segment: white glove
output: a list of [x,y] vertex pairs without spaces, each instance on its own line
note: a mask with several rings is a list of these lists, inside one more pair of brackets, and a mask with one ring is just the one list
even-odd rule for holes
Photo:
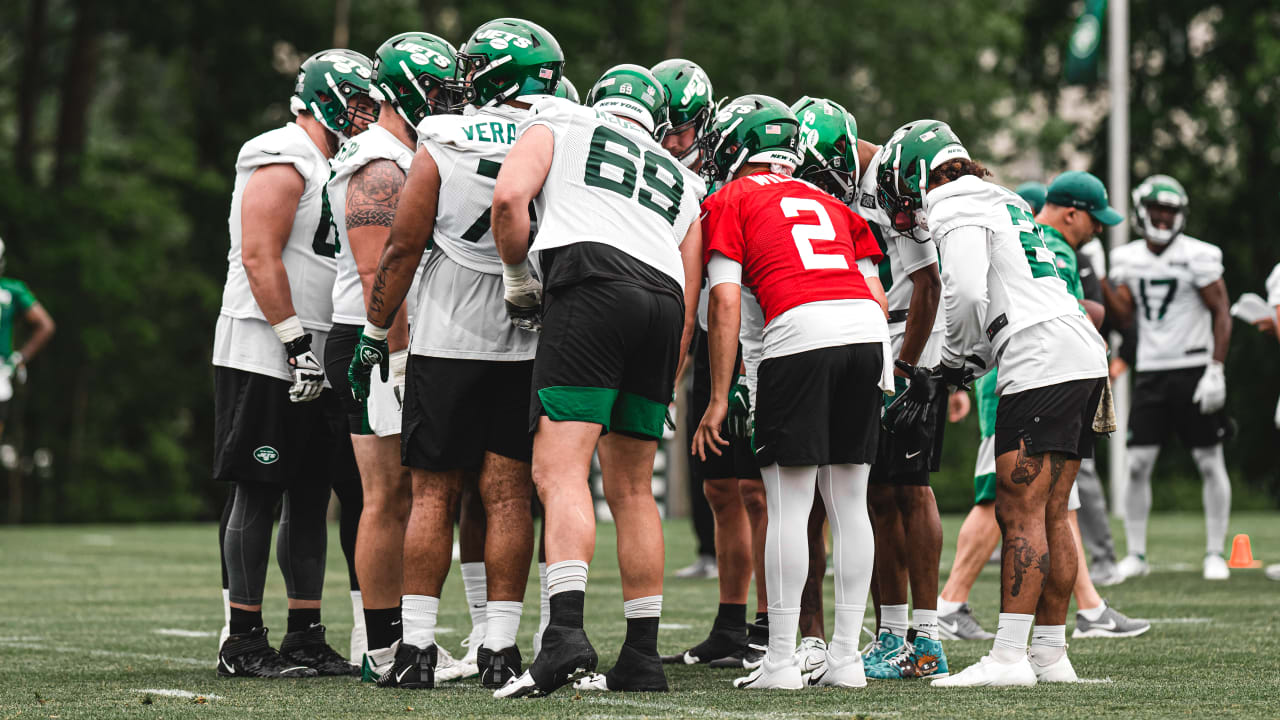
[[1192,400],[1199,405],[1201,414],[1210,414],[1222,409],[1225,405],[1226,385],[1223,364],[1213,360],[1206,368],[1195,389]]
[[530,273],[527,261],[516,265],[503,265],[504,299],[509,318],[516,327],[528,331],[541,332],[541,324],[542,284]]
[[406,349],[392,353],[389,359],[390,363],[390,381],[398,409],[403,410],[403,404],[405,383],[409,351]]
[[293,377],[293,383],[289,389],[290,402],[306,402],[316,399],[322,393],[325,378],[323,368],[311,348],[312,335],[305,332],[297,316],[291,316],[271,327],[284,345],[288,356],[287,361]]

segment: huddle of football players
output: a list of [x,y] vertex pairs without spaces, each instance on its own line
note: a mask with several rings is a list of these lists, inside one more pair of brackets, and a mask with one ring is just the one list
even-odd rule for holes
[[[1077,597],[1076,637],[1130,637],[1150,627],[1110,609],[1091,583],[1076,515],[1075,475],[1091,461],[1095,434],[1113,430],[1103,318],[1137,322],[1140,347],[1124,574],[1143,574],[1151,469],[1170,422],[1192,449],[1204,477],[1208,543],[1205,577],[1226,577],[1221,553],[1231,492],[1222,455],[1226,298],[1218,249],[1182,234],[1187,197],[1173,179],[1156,175],[1134,193],[1142,241],[1117,250],[1095,300],[1082,289],[1089,240],[1120,220],[1098,178],[1080,172],[1059,175],[1039,206],[993,183],[946,123],[923,119],[903,125],[881,147],[858,138],[855,116],[832,99],[803,97],[791,105],[756,93],[717,103],[707,73],[685,59],[609,68],[579,101],[555,37],[530,20],[503,18],[480,25],[459,48],[428,32],[396,34],[368,58],[348,49],[323,50],[302,63],[291,105],[296,121],[246,142],[237,160],[227,281],[215,336],[216,479],[233,483],[220,531],[227,616],[217,664],[220,676],[360,675],[377,686],[422,689],[474,675],[498,697],[541,697],[571,683],[580,691],[667,691],[664,661],[749,670],[732,684],[743,689],[859,688],[872,679],[934,678],[937,687],[1075,682],[1064,633],[1071,594]],[[690,422],[693,462],[714,515],[720,603],[706,641],[671,656],[657,652],[665,566],[662,527],[650,480],[674,387],[688,366],[694,372]],[[949,402],[976,382],[983,437],[974,501],[947,589],[938,590],[942,529],[929,477],[938,467]],[[582,617],[597,528],[588,477],[595,456],[616,530],[626,635],[611,670],[602,673]],[[327,644],[321,611],[329,491],[339,492],[355,620],[349,659]],[[474,624],[459,659],[437,643],[437,618],[457,522],[460,526],[463,583]],[[996,635],[983,632],[966,606],[969,586],[1002,536],[1000,618]],[[288,629],[277,650],[269,644],[261,613],[273,522],[279,517],[276,556],[288,590]],[[540,617],[529,663],[517,645],[540,508]],[[993,638],[993,650],[976,665],[952,674],[942,638]],[[825,523],[832,532],[836,623],[828,642],[820,619]],[[864,651],[857,648],[870,591],[879,633]],[[746,622],[751,577],[757,586],[755,622]]]

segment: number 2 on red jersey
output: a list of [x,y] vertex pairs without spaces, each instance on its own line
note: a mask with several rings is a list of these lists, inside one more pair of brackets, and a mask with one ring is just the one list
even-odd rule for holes
[[814,198],[784,197],[780,200],[780,206],[785,218],[798,218],[802,212],[810,212],[817,215],[818,224],[793,224],[791,232],[803,266],[806,270],[837,269],[849,269],[848,262],[844,255],[837,253],[819,253],[814,250],[812,240],[831,241],[836,240],[836,231],[829,215],[821,202]]

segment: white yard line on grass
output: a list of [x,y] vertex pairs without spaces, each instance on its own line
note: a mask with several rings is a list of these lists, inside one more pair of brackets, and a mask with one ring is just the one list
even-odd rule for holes
[[1186,617],[1182,618],[1148,618],[1147,621],[1153,624],[1206,624],[1214,622],[1212,618],[1202,617]]
[[135,689],[131,692],[138,693],[156,695],[160,696],[193,699],[198,697],[202,697],[211,700],[222,699],[221,696],[214,694],[202,694],[180,689]]
[[155,634],[167,636],[189,638],[196,638],[217,637],[219,633],[212,631],[189,630],[172,628],[162,628],[153,630]]
[[756,720],[785,720],[791,718],[834,717],[898,717],[901,713],[867,713],[855,710],[848,710],[817,712],[786,712],[732,711],[698,707],[669,702],[652,702],[629,699],[615,696],[590,694],[583,696],[583,701],[589,703],[634,708],[641,711],[658,712],[680,717],[719,718],[735,718],[750,717]]
[[0,641],[0,647],[7,648],[61,653],[84,654],[100,657],[141,660],[161,662],[169,662],[186,665],[212,667],[213,661],[153,654],[59,646],[22,642],[6,642]]
[[1110,684],[1114,682],[1111,678],[1080,678],[1076,681],[1080,684]]

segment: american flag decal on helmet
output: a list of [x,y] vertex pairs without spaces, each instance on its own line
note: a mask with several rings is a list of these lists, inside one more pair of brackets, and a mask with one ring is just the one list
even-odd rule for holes
[[539,71],[539,77],[543,79],[551,79],[553,76],[553,70],[549,68],[541,68]]

